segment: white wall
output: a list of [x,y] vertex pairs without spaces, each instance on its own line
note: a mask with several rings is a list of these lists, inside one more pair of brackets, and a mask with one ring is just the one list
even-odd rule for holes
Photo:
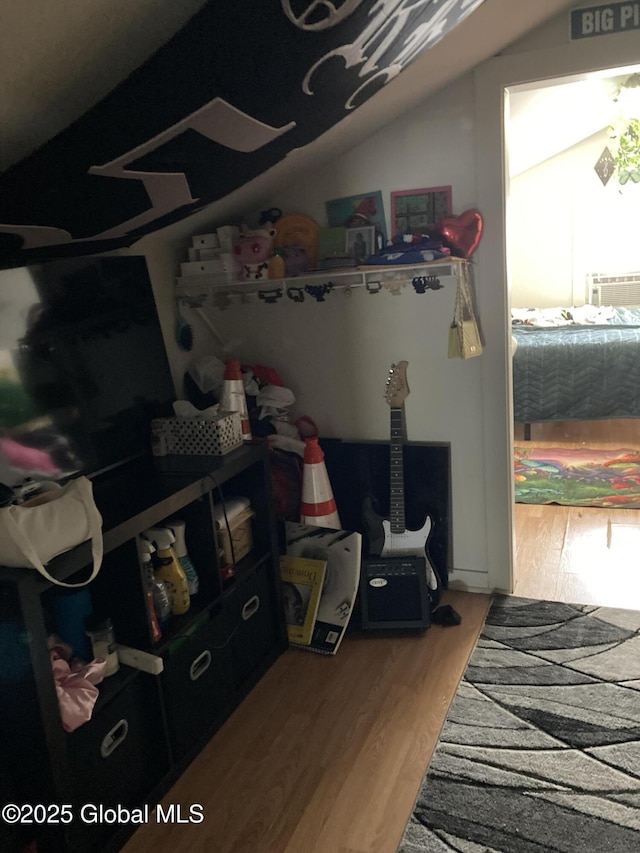
[[604,186],[598,177],[594,167],[604,148],[611,143],[607,129],[603,130],[510,180],[508,230],[511,298],[512,307],[544,307],[581,305],[585,302],[587,274],[637,272],[640,268],[640,249],[637,238],[637,223],[640,216],[640,186],[631,184],[622,188],[614,177]]
[[[321,434],[347,438],[389,439],[389,412],[382,396],[389,363],[408,359],[411,394],[405,404],[409,439],[451,441],[453,518],[453,581],[460,579],[477,589],[486,586],[485,532],[482,487],[484,477],[481,430],[473,414],[481,408],[481,384],[479,359],[464,362],[447,359],[447,334],[454,308],[455,284],[450,279],[443,290],[417,295],[409,286],[402,295],[356,293],[347,303],[340,293],[323,304],[309,305],[306,312],[272,310],[253,314],[248,336],[273,335],[275,358],[279,339],[286,340],[296,365],[297,392],[310,415],[318,419]],[[325,225],[324,200],[380,188],[385,204],[386,221],[390,222],[390,191],[451,184],[453,209],[457,213],[475,205],[473,113],[473,81],[468,74],[402,118],[395,121],[335,163],[275,197],[275,203],[284,210],[305,210]],[[308,347],[308,330],[313,328],[315,341]],[[296,323],[300,323],[297,339],[291,339]]]
[[[250,208],[277,205],[287,212],[304,212],[324,224],[324,203],[327,199],[380,189],[387,206],[391,190],[452,184],[454,213],[478,206],[486,220],[483,238],[474,260],[477,295],[485,341],[484,356],[463,363],[446,359],[446,333],[455,295],[450,281],[443,290],[419,295],[407,290],[400,296],[355,292],[350,299],[337,292],[329,295],[325,303],[252,303],[220,311],[209,305],[206,310],[228,345],[225,351],[202,323],[197,325],[194,357],[213,351],[275,366],[297,396],[297,410],[316,419],[322,435],[348,438],[388,438],[388,411],[382,395],[389,363],[408,359],[411,394],[406,403],[409,437],[414,440],[448,440],[452,446],[454,570],[452,580],[475,588],[509,588],[512,562],[512,502],[510,370],[505,249],[503,126],[503,87],[553,75],[566,75],[611,59],[611,66],[640,58],[640,36],[633,34],[591,40],[593,44],[567,44],[567,16],[562,14],[542,35],[536,32],[512,51],[483,64],[475,75],[467,75],[341,157],[284,187],[272,188]],[[148,254],[177,383],[190,358],[172,346],[172,284],[190,235],[215,226],[204,213],[140,241],[133,249]]]
[[509,197],[508,236],[510,271],[511,303],[513,307],[538,307],[569,306],[574,304],[574,258],[576,291],[581,281],[579,305],[584,303],[585,277],[588,268],[592,272],[611,262],[615,244],[601,239],[600,233],[596,234],[596,222],[603,225],[600,208],[603,198],[617,192],[614,179],[604,188],[593,168],[608,140],[604,131],[582,142],[511,179]]

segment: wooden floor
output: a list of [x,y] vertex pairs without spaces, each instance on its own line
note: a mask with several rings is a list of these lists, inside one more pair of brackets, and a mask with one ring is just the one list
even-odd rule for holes
[[[634,609],[640,609],[640,509],[609,509],[544,505],[516,504],[514,517],[515,551],[514,594],[526,597]],[[531,440],[538,446],[588,447],[606,449],[640,449],[640,421],[632,419],[590,422],[562,422],[532,425]],[[517,425],[515,432],[516,441],[523,438],[522,425]]]
[[140,828],[123,849],[127,853],[329,853],[395,853],[450,703],[485,618],[490,601],[487,595],[448,591],[445,598],[463,618],[459,627],[434,626],[418,635],[387,637],[375,632],[348,636],[335,657],[319,656],[299,650],[287,650],[168,793],[162,803],[181,803],[185,814],[191,804],[203,804],[205,820],[199,825],[158,826],[152,822]]

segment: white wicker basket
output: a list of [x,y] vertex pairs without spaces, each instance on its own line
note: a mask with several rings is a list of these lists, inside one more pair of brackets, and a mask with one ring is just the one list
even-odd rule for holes
[[236,412],[221,412],[218,416],[203,418],[191,418],[171,417],[154,419],[151,424],[151,440],[153,456],[161,457],[171,455],[224,455],[243,444],[240,415]]

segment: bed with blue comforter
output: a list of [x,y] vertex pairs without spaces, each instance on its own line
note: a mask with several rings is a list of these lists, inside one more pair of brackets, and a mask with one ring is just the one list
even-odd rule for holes
[[512,332],[515,345],[513,364],[514,418],[518,424],[558,420],[581,420],[640,417],[640,308],[625,308],[587,305],[578,307],[547,309],[512,309]]

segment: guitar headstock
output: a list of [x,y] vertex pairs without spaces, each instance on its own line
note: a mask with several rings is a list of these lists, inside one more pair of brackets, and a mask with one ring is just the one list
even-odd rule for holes
[[406,398],[409,394],[409,389],[407,381],[407,372],[408,362],[405,360],[391,366],[387,380],[385,396],[387,403],[393,408],[398,408],[402,406]]

